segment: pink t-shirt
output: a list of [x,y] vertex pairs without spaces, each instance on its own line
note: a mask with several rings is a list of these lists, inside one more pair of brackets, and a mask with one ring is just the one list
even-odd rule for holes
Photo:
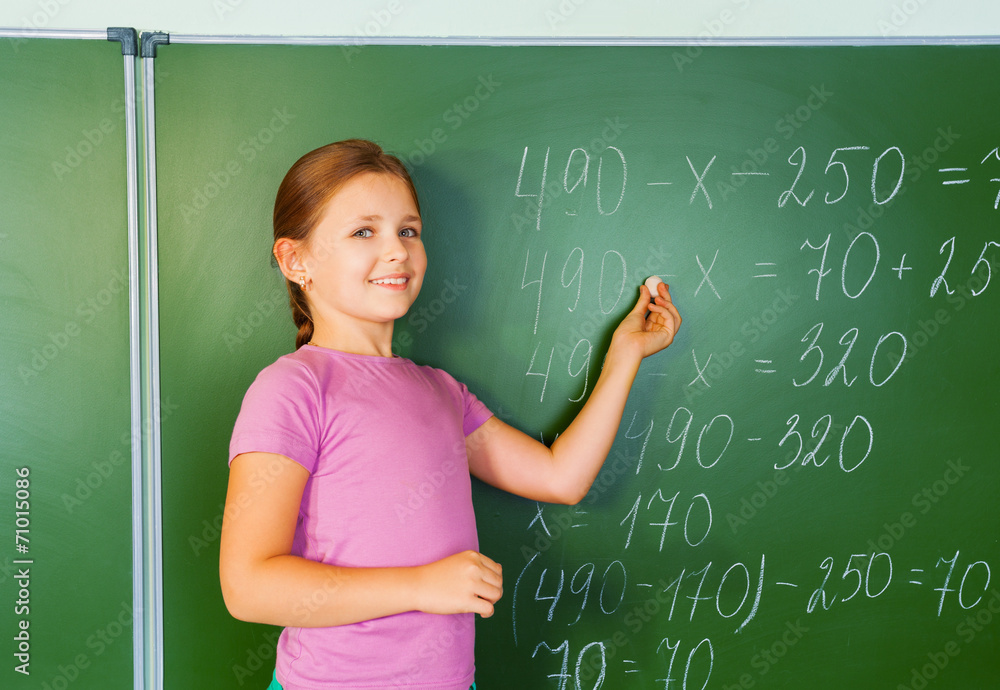
[[[230,461],[242,452],[267,452],[285,455],[309,470],[291,553],[313,560],[345,567],[401,567],[423,565],[465,550],[479,550],[464,438],[492,416],[483,403],[445,372],[404,359],[357,355],[306,345],[264,369],[246,393],[230,444]],[[474,615],[439,615],[411,612],[350,625],[320,628],[285,628],[277,645],[277,677],[286,690],[400,688],[427,690],[467,690],[474,681]],[[303,610],[322,605],[336,594],[317,591],[314,602],[303,602]]]

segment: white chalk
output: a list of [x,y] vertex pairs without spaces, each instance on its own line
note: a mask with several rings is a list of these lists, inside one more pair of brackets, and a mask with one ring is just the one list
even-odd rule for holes
[[658,296],[658,285],[663,282],[662,279],[655,275],[646,279],[645,284],[650,291],[652,297]]

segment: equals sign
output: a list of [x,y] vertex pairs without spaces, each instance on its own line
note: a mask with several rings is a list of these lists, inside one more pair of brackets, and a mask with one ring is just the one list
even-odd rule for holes
[[[640,672],[640,669],[636,668],[632,669],[629,669],[625,671],[626,674],[631,673],[636,673]],[[634,660],[629,660],[625,659],[624,658],[623,663],[628,664],[636,664],[638,663]]]
[[771,368],[763,368],[766,367],[770,367],[772,364],[772,360],[755,359],[756,364],[761,365],[755,369],[756,374],[757,373],[771,374],[776,373],[776,370]]
[[752,277],[755,278],[773,278],[777,277],[777,274],[772,272],[765,272],[767,271],[772,271],[775,269],[765,268],[761,269],[761,267],[772,267],[777,265],[773,262],[759,262],[754,264],[758,269],[766,271]]
[[[939,169],[939,173],[953,173],[960,172],[965,173],[969,169],[965,168],[943,168]],[[970,179],[956,179],[954,180],[946,180],[941,183],[944,185],[964,184],[970,182]]]
[[[911,569],[911,577],[913,577],[915,573],[922,573],[925,571],[922,569]],[[923,582],[912,578],[909,582],[911,584],[922,585]]]

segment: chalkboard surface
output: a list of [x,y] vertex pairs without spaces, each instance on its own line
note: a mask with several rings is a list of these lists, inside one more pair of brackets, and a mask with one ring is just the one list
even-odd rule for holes
[[0,524],[3,528],[0,556],[0,597],[4,660],[0,673],[0,688],[131,688],[133,627],[129,383],[129,324],[126,186],[125,103],[121,45],[98,40],[0,39],[0,322]]
[[[275,630],[230,621],[218,593],[217,558],[229,436],[243,392],[260,369],[294,346],[280,275],[269,264],[271,203],[282,174],[299,155],[332,140],[371,137],[407,159],[421,194],[430,267],[420,300],[396,329],[397,353],[450,370],[505,420],[550,442],[577,410],[597,377],[610,334],[648,275],[661,275],[669,284],[685,323],[673,347],[643,363],[615,445],[590,495],[577,507],[542,506],[477,485],[475,494],[482,550],[504,564],[506,588],[496,615],[477,624],[478,686],[557,688],[990,688],[1000,671],[996,615],[1000,610],[996,440],[1000,287],[1000,142],[996,47],[323,47],[170,45],[156,58],[162,393],[177,404],[163,430],[167,686],[265,684],[272,667]],[[425,493],[394,509],[403,520],[434,492],[431,477]]]

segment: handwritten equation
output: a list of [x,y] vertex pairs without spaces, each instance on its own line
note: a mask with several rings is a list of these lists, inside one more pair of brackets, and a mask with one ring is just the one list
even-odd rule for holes
[[[514,197],[531,199],[535,230],[541,230],[543,213],[553,197],[576,194],[583,198],[592,174],[597,177],[593,187],[593,208],[598,215],[611,216],[623,206],[629,181],[629,167],[624,153],[619,147],[609,145],[595,157],[585,148],[572,148],[565,157],[565,163],[554,170],[555,178],[550,178],[551,146],[545,147],[544,155],[525,146],[514,191]],[[697,163],[685,155],[686,168],[680,170],[687,184],[674,179],[648,180],[641,184],[649,188],[667,190],[667,195],[676,187],[685,190],[677,195],[690,204],[703,202],[709,211],[715,207],[708,183],[714,182],[724,190],[735,181],[741,185],[756,179],[766,193],[772,194],[778,208],[807,206],[816,196],[817,188],[803,189],[803,176],[808,168],[806,147],[798,146],[787,159],[790,170],[783,174],[775,173],[773,177],[780,180],[776,189],[771,181],[772,173],[760,170],[748,160],[740,168],[731,163],[729,172],[713,170],[719,155]],[[899,146],[888,146],[869,163],[874,150],[866,144],[834,148],[821,172],[829,182],[822,195],[822,203],[830,206],[843,202],[853,182],[859,179],[870,189],[872,203],[876,206],[888,205],[903,189],[906,172],[906,157]],[[994,187],[984,196],[996,211],[1000,208],[1000,177],[989,177],[1000,173],[1000,147],[995,147],[985,155],[976,167],[943,167],[938,169],[941,185],[947,187],[978,182],[989,183]],[[585,202],[581,199],[580,205],[563,210],[565,215],[578,216]],[[527,226],[528,216],[515,216],[515,228],[519,230]]]
[[[618,559],[602,568],[592,561],[573,568],[543,566],[537,552],[520,571],[515,585],[512,620],[515,645],[521,645],[527,629],[532,639],[556,639],[531,644],[531,659],[553,657],[557,665],[548,676],[560,688],[600,688],[609,676],[641,673],[637,659],[620,658],[615,647],[628,647],[625,630],[582,645],[574,655],[568,638],[559,642],[561,632],[579,624],[586,611],[593,616],[618,617],[631,634],[641,633],[654,619],[662,631],[671,623],[693,623],[697,617],[716,617],[731,624],[733,634],[740,634],[777,590],[797,590],[801,616],[818,616],[835,607],[862,606],[899,587],[916,596],[930,614],[940,617],[946,606],[966,612],[982,604],[989,590],[992,572],[988,561],[961,559],[960,550],[949,557],[941,554],[925,563],[899,565],[888,552],[855,553],[838,558],[827,556],[805,580],[793,581],[771,573],[764,553],[758,562],[709,563],[696,570],[683,569],[660,578],[657,583],[630,582],[628,568]],[[692,644],[675,636],[662,638],[655,649],[665,675],[654,680],[668,690],[672,687],[707,687],[715,664],[715,647],[709,637]],[[678,662],[677,654],[685,643],[687,655]]]
[[[742,259],[747,271],[741,276],[733,270],[723,279],[729,281],[729,287],[718,288],[720,279],[712,275],[723,249],[716,249],[709,260],[696,253],[690,260],[689,267],[697,267],[698,281],[691,294],[696,298],[703,292],[720,301],[745,289],[748,281],[782,278],[808,282],[815,301],[819,302],[824,292],[824,280],[835,270],[840,283],[832,291],[854,301],[866,292],[877,275],[893,276],[901,282],[915,267],[907,262],[908,254],[904,253],[894,262],[883,262],[879,240],[871,233],[862,231],[850,242],[840,261],[830,255],[832,233],[815,243],[807,238],[799,248],[802,261],[794,267],[781,267],[774,261],[751,262]],[[543,294],[551,294],[550,282],[554,280],[571,302],[566,309],[570,314],[580,308],[584,283],[597,281],[597,302],[584,305],[607,316],[616,310],[633,287],[629,281],[638,275],[623,253],[615,249],[606,249],[598,260],[587,261],[585,249],[578,246],[570,250],[558,271],[558,279],[552,277],[550,250],[525,251],[520,289],[535,298],[535,316],[531,332],[536,333],[542,313]],[[990,240],[961,252],[964,266],[955,266],[957,236],[950,237],[933,253],[930,261],[924,259],[921,267],[925,269],[935,262],[934,277],[926,286],[929,298],[957,294],[953,284],[959,281],[972,282],[968,291],[971,297],[979,297],[990,287],[993,267],[1000,248],[1000,231],[997,240]],[[676,277],[678,273],[664,273],[662,265],[656,274],[665,279]]]

